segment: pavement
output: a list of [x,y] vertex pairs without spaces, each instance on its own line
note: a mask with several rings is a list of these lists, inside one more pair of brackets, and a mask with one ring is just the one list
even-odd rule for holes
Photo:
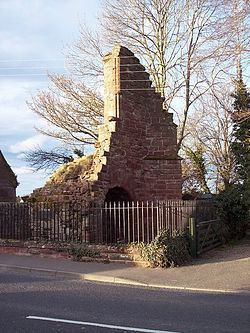
[[25,256],[10,254],[0,254],[0,271],[26,271],[53,275],[56,276],[63,276],[90,281],[131,285],[149,287],[193,291],[223,293],[250,293],[250,238],[248,237],[229,246],[220,247],[205,254],[198,259],[193,260],[191,264],[181,267],[165,269],[157,268],[134,267],[127,264],[109,263],[98,263],[92,262],[88,263],[78,262],[60,258],[46,258],[35,255]]

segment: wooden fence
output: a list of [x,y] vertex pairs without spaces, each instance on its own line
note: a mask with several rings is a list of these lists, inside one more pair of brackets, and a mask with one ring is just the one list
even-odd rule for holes
[[170,200],[169,201],[147,202],[130,202],[106,203],[102,205],[79,203],[0,203],[0,238],[7,239],[30,240],[40,241],[45,240],[55,242],[85,242],[98,244],[103,243],[107,244],[116,243],[144,242],[147,243],[154,239],[161,229],[169,229],[172,234],[176,230],[184,230],[188,227],[190,218],[195,219],[196,223],[215,219],[215,214],[212,202],[208,201],[192,201]]

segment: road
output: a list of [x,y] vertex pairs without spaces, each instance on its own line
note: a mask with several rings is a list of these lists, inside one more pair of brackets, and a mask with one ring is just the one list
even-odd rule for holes
[[33,332],[37,333],[52,332],[69,333],[76,332],[100,332],[104,333],[129,332],[142,332],[155,333],[159,332],[198,333],[228,333],[232,332],[249,333],[250,321],[249,311],[250,307],[250,296],[246,294],[213,294],[182,292],[175,292],[164,290],[91,283],[62,277],[50,277],[46,275],[26,273],[6,272],[1,271],[0,276],[0,332],[9,333]]

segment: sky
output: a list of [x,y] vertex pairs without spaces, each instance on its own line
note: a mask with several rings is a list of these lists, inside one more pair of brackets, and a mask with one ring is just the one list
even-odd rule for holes
[[51,139],[38,133],[34,127],[39,125],[41,121],[28,107],[26,102],[41,89],[45,89],[48,85],[47,72],[60,73],[66,73],[65,58],[67,47],[77,39],[80,22],[86,21],[90,26],[95,26],[101,0],[0,0],[0,148],[10,166],[15,173],[20,184],[17,189],[17,195],[25,195],[31,193],[34,189],[43,185],[48,177],[48,173],[42,171],[34,172],[23,159],[23,152],[38,146],[46,149],[55,144]]

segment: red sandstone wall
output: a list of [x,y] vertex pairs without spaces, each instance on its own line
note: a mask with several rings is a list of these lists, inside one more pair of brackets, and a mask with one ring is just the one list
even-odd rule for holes
[[[104,59],[105,91],[105,124],[101,127],[100,131],[96,164],[96,181],[93,188],[95,197],[103,198],[108,189],[117,186],[123,187],[129,192],[133,200],[160,200],[181,198],[181,171],[180,160],[177,155],[176,125],[172,122],[172,115],[162,111],[162,99],[159,93],[156,93],[149,80],[149,75],[145,72],[144,68],[128,49],[118,46],[108,55]],[[99,163],[103,159],[105,163]]]
[[104,112],[104,124],[99,127],[99,136],[91,170],[78,178],[55,184],[47,184],[43,189],[35,191],[35,196],[55,201],[103,201],[109,189],[116,187],[121,187],[128,192],[132,200],[158,200],[177,199],[181,198],[181,171],[180,160],[177,154],[176,126],[173,122],[172,115],[163,111],[162,106],[163,100],[151,85],[148,74],[133,53],[121,46],[116,46],[111,53],[104,57],[104,83],[105,89]]

